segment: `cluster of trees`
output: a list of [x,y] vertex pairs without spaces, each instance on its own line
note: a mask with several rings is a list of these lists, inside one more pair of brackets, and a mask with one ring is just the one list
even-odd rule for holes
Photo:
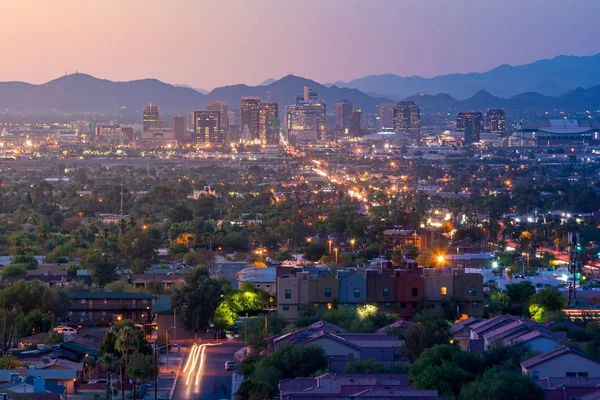
[[280,380],[311,376],[326,371],[328,364],[326,355],[321,347],[312,345],[299,345],[283,344],[267,357],[253,356],[246,357],[243,361],[241,367],[241,373],[247,378],[242,383],[235,396],[236,400],[243,400],[273,398],[278,394],[278,384]]
[[524,281],[519,283],[506,285],[506,292],[494,291],[491,294],[487,309],[490,315],[500,314],[505,313],[522,316],[529,317],[539,322],[543,322],[552,319],[560,318],[560,312],[567,306],[567,299],[555,288],[545,288],[538,291],[529,281]]
[[142,381],[152,378],[156,372],[154,367],[153,350],[148,343],[143,331],[135,327],[134,321],[127,320],[114,324],[111,331],[107,332],[104,339],[99,348],[100,352],[100,357],[96,366],[103,370],[108,374],[119,374],[121,388],[120,388],[122,399],[125,399],[125,393],[124,382],[130,379],[133,383],[132,398],[135,400],[137,395],[137,385]]
[[530,379],[521,372],[519,363],[533,355],[526,350],[517,346],[509,348],[496,344],[482,355],[462,351],[458,346],[447,344],[438,344],[424,350],[409,368],[409,381],[414,387],[424,389],[436,389],[441,396],[454,396],[462,400],[480,399],[499,400],[513,399],[518,400],[544,400],[544,391]]
[[239,288],[234,290],[228,280],[212,278],[208,269],[204,265],[200,265],[186,272],[184,276],[184,284],[173,289],[171,302],[173,307],[178,309],[178,319],[186,329],[198,333],[204,332],[213,324],[218,331],[223,331],[232,327],[239,316],[249,315],[253,316],[273,306],[275,300],[272,295],[249,284],[243,285]]
[[0,351],[5,352],[10,348],[16,346],[20,338],[42,332],[50,332],[53,322],[61,320],[67,316],[70,300],[69,292],[61,288],[47,288],[37,281],[26,282],[21,280],[0,289]]

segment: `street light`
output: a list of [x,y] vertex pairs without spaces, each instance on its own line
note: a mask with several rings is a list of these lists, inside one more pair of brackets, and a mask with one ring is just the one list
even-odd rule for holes
[[166,357],[167,363],[166,361],[167,368],[168,370],[169,366],[169,338],[168,333],[170,329],[176,329],[176,327],[174,325],[166,329]]
[[176,340],[176,332],[177,326],[176,328],[177,323],[177,319],[176,310],[182,308],[186,308],[189,306],[185,305],[181,305],[173,308],[173,325],[174,331],[173,340]]
[[334,249],[335,251],[335,263],[338,264],[338,250],[340,249],[336,248]]
[[331,239],[328,240],[329,248],[329,253],[331,256],[332,252],[332,246],[333,240]]
[[437,261],[441,267],[442,266],[443,266],[445,262],[445,259],[443,255],[438,255],[437,257]]
[[355,249],[354,247],[356,242],[356,239],[352,238],[351,240],[350,238],[350,242],[352,249],[353,253]]

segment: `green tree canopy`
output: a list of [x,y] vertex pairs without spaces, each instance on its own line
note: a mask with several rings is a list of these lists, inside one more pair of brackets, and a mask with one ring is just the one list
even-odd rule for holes
[[457,395],[464,384],[471,381],[482,370],[481,361],[479,355],[472,353],[461,351],[459,347],[446,344],[441,345],[435,345],[429,349],[425,349],[419,357],[411,366],[409,372],[410,383],[414,386],[422,389],[436,389],[441,395]]
[[517,369],[511,369],[504,367],[495,367],[488,370],[481,376],[470,383],[465,384],[460,392],[459,400],[485,399],[488,400],[542,400],[545,398],[544,391],[528,377],[524,375]]
[[192,270],[187,272],[184,277],[185,283],[175,288],[172,297],[172,307],[179,307],[178,317],[185,328],[196,333],[200,333],[208,328],[215,315],[215,312],[222,300],[224,282],[210,277],[208,270],[205,266],[198,266]]

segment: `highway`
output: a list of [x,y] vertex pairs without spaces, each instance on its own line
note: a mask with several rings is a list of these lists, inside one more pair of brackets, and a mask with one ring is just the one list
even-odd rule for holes
[[[233,354],[238,350],[243,347],[243,344],[238,342],[222,342],[216,343],[197,344],[186,350],[186,355],[183,361],[171,399],[191,399],[214,400],[229,399],[233,396],[231,395],[232,371],[225,371],[225,362],[233,359]],[[217,391],[214,390],[216,385]],[[225,392],[221,391],[225,388]]]

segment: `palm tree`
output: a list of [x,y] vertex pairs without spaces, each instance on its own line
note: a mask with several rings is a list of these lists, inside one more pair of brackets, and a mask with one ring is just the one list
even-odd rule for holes
[[[111,381],[109,378],[109,373],[117,371],[115,370],[120,366],[121,360],[111,353],[107,353],[102,356],[99,360],[99,366],[106,371],[107,381],[107,393],[108,391],[112,392],[112,388]],[[112,399],[112,394],[111,397]]]
[[115,349],[121,354],[124,359],[124,369],[122,366],[120,370],[121,376],[121,384],[122,400],[126,399],[125,398],[124,391],[124,371],[127,371],[128,368],[129,354],[135,350],[139,347],[139,334],[133,327],[129,326],[125,326],[118,331],[115,343]]

